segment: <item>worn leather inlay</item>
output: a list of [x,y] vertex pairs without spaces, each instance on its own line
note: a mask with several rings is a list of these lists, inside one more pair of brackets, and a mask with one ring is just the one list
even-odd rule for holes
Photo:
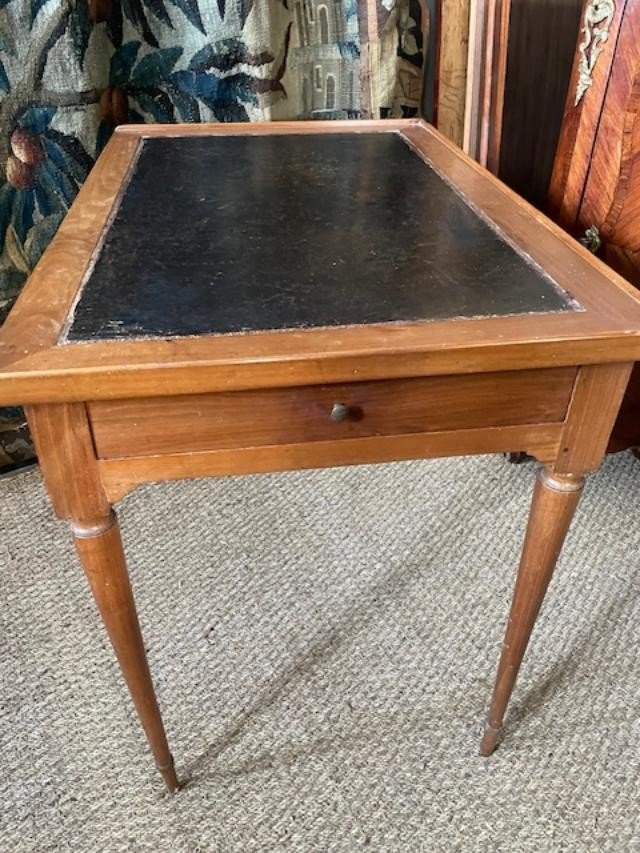
[[177,336],[261,330],[427,320],[573,310],[571,302],[542,271],[514,249],[452,187],[418,157],[397,133],[353,133],[345,134],[147,138],[129,184],[77,306],[67,337],[71,341],[148,336]]

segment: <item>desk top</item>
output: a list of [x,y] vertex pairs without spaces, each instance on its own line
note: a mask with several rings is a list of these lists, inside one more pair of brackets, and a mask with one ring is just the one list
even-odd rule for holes
[[85,283],[66,339],[70,341],[157,336],[169,336],[350,325],[575,310],[575,306],[547,275],[507,241],[502,234],[396,132],[384,133],[154,138],[145,139],[90,276]]
[[428,125],[420,120],[123,126],[113,135],[0,331],[0,405],[98,400],[433,375],[443,375],[633,361],[640,358],[640,301],[631,286]]

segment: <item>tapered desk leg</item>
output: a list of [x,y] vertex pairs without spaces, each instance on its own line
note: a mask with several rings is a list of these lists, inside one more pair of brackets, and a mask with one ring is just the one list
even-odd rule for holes
[[91,525],[70,522],[76,547],[95,600],[106,628],[159,770],[168,789],[173,792],[179,787],[167,741],[151,678],[126,566],[118,524],[113,510],[110,515]]
[[583,487],[585,478],[566,474],[557,474],[541,471],[536,482],[524,545],[496,680],[490,706],[486,728],[481,742],[480,753],[484,756],[490,755],[498,745],[505,713],[532,630]]

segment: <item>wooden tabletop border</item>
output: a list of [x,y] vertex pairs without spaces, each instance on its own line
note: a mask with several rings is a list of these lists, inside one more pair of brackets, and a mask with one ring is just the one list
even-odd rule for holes
[[[421,120],[401,120],[123,126],[113,135],[48,249],[40,260],[0,333],[0,404],[126,397],[142,394],[185,393],[409,376],[636,360],[640,351],[640,302],[633,288],[547,219]],[[393,131],[449,181],[464,198],[586,310],[512,316],[196,336],[59,343],[133,169],[140,146],[145,138],[168,136],[307,134]]]

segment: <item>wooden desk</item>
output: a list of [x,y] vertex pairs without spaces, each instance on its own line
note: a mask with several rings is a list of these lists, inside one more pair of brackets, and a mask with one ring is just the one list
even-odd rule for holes
[[631,287],[421,121],[387,121],[318,123],[122,127],[111,140],[0,333],[0,404],[24,403],[55,512],[70,521],[76,547],[160,771],[172,791],[178,784],[148,668],[112,504],[140,483],[186,477],[213,476],[452,455],[525,450],[542,462],[481,753],[493,752],[525,648],[586,475],[600,464],[634,359],[640,355],[640,306]]

